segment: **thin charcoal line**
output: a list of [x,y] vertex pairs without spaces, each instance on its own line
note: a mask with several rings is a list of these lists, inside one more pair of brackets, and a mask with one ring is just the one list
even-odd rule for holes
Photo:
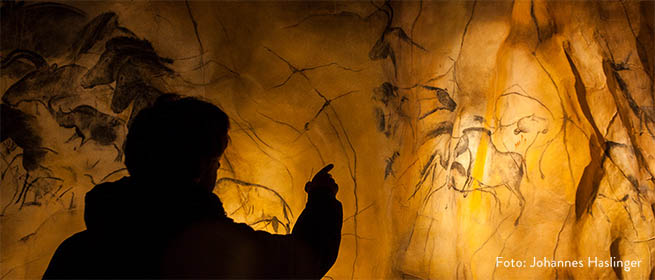
[[325,101],[324,102],[321,107],[310,120],[305,123],[305,130],[308,130],[309,125],[316,120],[323,111],[335,100],[349,95],[353,93],[359,92],[358,90],[350,91],[343,94],[337,96],[331,99],[329,99],[319,91],[318,90],[314,88],[314,92],[321,98]]
[[65,194],[73,188],[74,187],[70,187],[67,189],[58,196],[57,200],[61,199]]
[[459,58],[461,55],[463,46],[468,30],[469,26],[472,21],[476,5],[477,5],[477,0],[475,0],[473,3],[472,10],[471,8],[471,13],[463,31],[460,43],[460,51],[459,51],[457,60],[459,60]]
[[[537,131],[537,132],[534,138],[533,137],[533,141],[529,144],[524,152],[524,156],[527,160],[528,152],[532,146],[536,141],[538,137],[541,132],[542,131]],[[526,169],[526,173],[527,175],[527,171]]]
[[[228,42],[230,46],[233,46],[238,44],[235,44],[233,39],[229,34],[225,25],[221,19],[220,17],[216,17],[216,20],[219,24],[221,26],[221,30],[223,31],[226,42]],[[234,69],[236,74],[238,72],[237,65],[235,62],[234,56],[230,56],[231,63]]]
[[589,139],[590,137],[579,125],[574,122],[575,121],[570,120],[570,121],[574,126],[575,127],[582,132],[585,137],[585,138]]
[[343,220],[344,223],[350,219],[354,217],[354,215],[358,215],[363,213],[365,211],[370,208],[375,204],[373,203],[370,204],[366,207],[361,210],[355,214],[351,215],[347,217]]
[[318,90],[319,89],[314,88],[314,92],[322,98],[325,102],[329,102],[329,99]]
[[253,226],[263,222],[267,223],[263,226],[265,227],[269,225],[272,221],[272,219],[263,219],[259,220],[255,222],[248,224],[249,226]]
[[553,252],[553,260],[555,259],[557,250],[558,248],[561,235],[567,223],[570,216],[573,205],[570,205],[568,210],[567,215],[556,237],[556,241],[555,246]]
[[[196,38],[199,46],[199,54],[200,64],[203,65],[203,58],[204,48],[201,40],[200,37],[198,29],[198,25],[192,13],[189,2],[188,0],[185,0],[185,4],[188,12],[189,17],[192,22],[195,35]],[[204,68],[202,72],[202,76],[203,84],[205,81],[205,73]]]
[[17,154],[16,154],[9,163],[7,167],[3,172],[0,178],[0,180],[3,179],[7,172],[10,168],[13,163],[19,156],[23,156],[23,154],[21,153]]
[[568,149],[567,137],[565,136],[567,135],[566,130],[566,118],[564,122],[563,137],[562,137],[564,149],[567,156],[568,167],[571,178],[571,183],[575,189],[575,180],[572,169],[572,166],[570,153]]
[[612,224],[612,222],[607,214],[600,203],[596,205],[598,206],[598,208],[603,214],[606,218],[606,221],[609,223],[607,224]]
[[[427,236],[429,236],[433,225],[435,220],[436,219],[430,219],[430,223],[427,230],[426,235]],[[430,240],[430,238],[425,238],[423,252],[424,257],[426,255],[427,245]],[[434,252],[434,250],[431,251]]]
[[281,121],[275,119],[258,111],[258,114],[276,123],[290,128],[296,132],[296,133],[300,134],[303,133],[292,125],[288,123]]
[[[513,234],[516,230],[516,227],[514,227],[512,231],[505,240],[504,240],[502,249],[501,250],[498,255],[498,257],[502,256],[502,254],[504,251],[506,247],[506,244],[509,239]],[[494,268],[492,274],[492,280],[495,279],[495,274],[497,266],[494,266]]]
[[[427,204],[432,196],[433,195],[448,185],[448,182],[446,181],[440,186],[437,188],[433,190],[432,188],[434,187],[434,178],[435,174],[434,171],[432,172],[433,176],[432,185],[431,185],[427,195],[426,196],[423,201],[424,206],[427,205]],[[437,177],[440,175],[442,171],[446,171],[446,169],[441,169],[439,174]],[[435,166],[434,169],[436,169],[436,163],[433,165]]]
[[407,200],[411,200],[416,194],[426,179],[428,175],[432,170],[435,167],[432,163],[438,155],[436,151],[430,155],[427,162],[424,165],[421,171],[421,177],[419,181],[415,186],[412,194]]
[[219,66],[232,73],[233,75],[238,76],[239,76],[239,73],[220,62],[212,59],[204,63],[201,63],[197,66],[191,69],[191,71],[196,71],[202,69],[207,66],[211,63],[213,63]]
[[[356,214],[359,210],[357,191],[357,181],[356,177],[357,165],[357,155],[356,151],[342,122],[339,116],[333,106],[329,106],[340,125],[343,132],[345,138],[353,154],[353,164],[352,169],[350,165],[350,160],[348,160],[348,165],[353,183],[353,191],[355,208],[354,211],[355,215],[353,216],[354,234],[357,235],[357,216]],[[355,240],[355,253],[353,261],[351,278],[353,278],[355,273],[355,268],[358,255],[358,251],[359,245],[357,237]],[[328,116],[329,121],[329,115],[327,114],[325,115]]]
[[646,242],[653,241],[655,240],[655,236],[652,237],[647,239],[640,240],[630,241],[633,243],[641,243]]
[[497,98],[496,103],[497,105],[498,100],[502,97],[512,95],[517,95],[533,100],[538,103],[547,110],[553,119],[555,119],[554,115],[550,109],[542,102],[538,99],[529,95],[520,93],[518,92],[510,92],[502,94]]
[[267,47],[263,47],[273,54],[286,63],[291,71],[291,72],[282,83],[276,85],[271,88],[278,88],[284,85],[296,74],[302,75],[306,80],[309,80],[304,71],[309,71],[327,67],[331,66],[335,66],[339,68],[347,71],[356,72],[360,72],[362,69],[355,69],[348,67],[343,66],[335,62],[314,66],[299,68],[291,63],[286,59],[281,56],[269,48]]
[[[269,148],[275,151],[279,152],[278,150],[269,144],[260,137],[257,133],[252,125],[246,120],[242,118],[241,118],[247,129],[247,130],[251,132],[253,136],[263,144]],[[240,127],[242,126],[238,124],[238,122],[236,122],[238,126],[239,125]],[[240,114],[239,117],[241,117]]]
[[413,21],[410,30],[410,34],[413,39],[414,34],[414,30],[417,23],[422,13],[423,7],[423,0],[420,0],[419,3],[419,9],[416,16]]
[[352,90],[354,91],[349,91],[340,95],[337,96],[331,99],[330,98],[330,102],[331,102],[338,99],[349,95],[353,93],[360,92],[357,90]]
[[[632,25],[624,0],[619,0],[619,1],[621,4],[630,30],[632,34],[635,39],[636,43],[642,48],[640,49],[646,49],[641,41],[635,32],[632,26]],[[648,75],[649,79],[652,81],[652,75]]]
[[407,172],[418,160],[418,158],[416,158],[411,164],[407,166],[401,174],[396,180],[396,182],[400,180]]
[[64,209],[60,209],[51,214],[46,218],[30,233],[19,239],[21,241],[26,241],[32,236],[36,235],[43,227],[46,223],[47,222],[55,217],[56,214],[58,214],[63,211],[67,211]]
[[51,197],[55,197],[58,192],[63,188],[63,184],[60,184],[58,188],[53,192],[48,191],[44,193],[44,195],[46,194],[50,194]]
[[[566,142],[566,122],[570,120],[566,111],[563,100],[560,94],[559,88],[553,78],[549,71],[547,70],[538,57],[535,52],[533,55],[542,69],[547,75],[555,88],[559,99],[562,112],[563,116],[562,121],[562,126],[560,130],[556,136],[551,140],[553,140],[558,136],[560,132],[563,132],[563,138],[565,151],[567,155],[567,160],[569,164],[569,171],[571,178],[571,183],[574,184],[574,179],[572,169],[570,156]],[[540,159],[540,171],[541,169],[541,157]],[[542,172],[542,179],[544,176]],[[551,141],[548,145],[550,145]],[[543,152],[542,155],[543,158]]]
[[[434,81],[436,81],[444,77],[454,69],[455,65],[454,60],[453,63],[447,70],[447,71],[442,74],[440,74],[427,80],[424,84],[428,84]],[[418,86],[418,84],[414,86],[414,87]],[[449,59],[450,59],[452,60],[453,59],[449,57]]]
[[414,186],[414,192],[409,197],[407,200],[411,200],[416,195],[423,185],[432,171],[433,173],[436,165],[436,163],[433,164],[434,160],[436,157],[437,153],[435,151],[430,157],[430,158],[424,167],[422,173],[421,178],[418,183]]
[[[8,202],[3,208],[2,213],[1,211],[0,216],[4,216],[7,209],[12,203],[13,201],[16,197],[18,193],[19,187],[20,189],[20,185],[17,181],[16,183],[16,187],[14,193],[12,197]],[[26,180],[28,175],[29,177],[29,174],[25,174],[26,178],[25,178]]]
[[235,121],[236,124],[242,129],[241,132],[243,132],[249,139],[253,141],[253,142],[257,148],[259,150],[272,160],[278,163],[284,167],[289,177],[290,182],[293,189],[294,184],[293,177],[288,167],[279,159],[273,156],[267,152],[259,145],[258,141],[245,130],[239,123]]
[[[61,181],[63,182],[64,181],[60,178],[48,176],[46,177],[38,177],[36,178],[32,181],[25,187],[24,188],[25,192],[23,193],[23,197],[21,202],[21,206],[19,208],[20,210],[24,206],[27,195],[29,191],[34,184],[35,183],[41,179],[48,179],[52,180]],[[20,197],[19,195],[19,199],[20,201]]]
[[104,177],[102,178],[100,182],[103,182],[111,176],[119,172],[127,170],[127,168],[121,168],[111,172]]
[[[538,42],[541,43],[542,39],[540,38],[542,38],[539,26],[536,17],[534,9],[534,0],[531,0],[530,3],[530,13],[531,17],[536,29]],[[536,50],[536,47],[535,48]]]
[[355,17],[361,20],[367,21],[366,20],[371,16],[364,17],[354,12],[346,11],[342,11],[338,13],[332,13],[314,14],[306,16],[298,22],[294,24],[282,27],[286,29],[298,27],[300,25],[313,18],[320,17],[329,17],[333,16],[338,17]]
[[294,142],[302,136],[304,135],[310,144],[316,152],[322,164],[325,164],[325,161],[318,147],[313,141],[308,134],[304,133],[304,131],[302,132],[290,124],[282,121],[277,120],[260,112],[258,112],[259,114],[272,121],[278,124],[289,127],[290,128],[295,131],[298,135],[299,136],[290,143]]
[[448,110],[448,108],[442,107],[439,107],[435,108],[426,113],[419,117],[419,120],[422,120],[434,113],[435,113],[440,110]]
[[251,187],[261,188],[269,191],[273,193],[280,199],[283,204],[283,206],[287,208],[289,211],[292,218],[294,217],[294,215],[291,208],[287,202],[283,197],[281,194],[280,194],[275,190],[269,187],[260,184],[252,183],[233,178],[227,177],[222,177],[222,178],[217,179],[216,184],[220,184],[224,181],[230,182],[235,184],[244,186]]
[[93,185],[97,185],[97,184],[91,174],[86,173],[85,175],[84,173],[84,176],[88,177]]
[[276,85],[271,88],[272,89],[278,88],[284,86],[291,78],[295,72],[292,72],[292,74],[288,75],[286,79],[281,83]]
[[546,145],[542,151],[542,152],[539,159],[539,169],[542,180],[545,176],[542,169],[542,161],[546,151],[552,142],[558,137],[560,133],[562,133],[564,125],[565,125],[566,121],[564,121],[563,124],[557,134],[552,138],[547,141]]
[[609,133],[609,129],[610,131],[611,126],[615,120],[618,114],[618,109],[613,115],[610,121],[607,126],[604,138],[608,138],[607,137]]
[[357,235],[356,235],[352,233],[342,233],[341,236],[352,236],[356,237],[355,240],[359,239],[370,240],[374,240],[376,239],[364,237]]
[[498,231],[503,222],[509,218],[510,217],[509,215],[502,219],[501,221],[495,229],[483,243],[476,251],[472,254],[470,262],[472,263],[473,259],[478,252],[485,246]]
[[330,62],[332,63],[323,64],[321,65],[308,67],[299,69],[299,71],[303,72],[304,71],[309,71],[317,69],[332,66],[336,66],[334,67],[340,68],[347,71],[355,72],[359,72],[362,70],[360,69],[354,69],[349,67],[343,66],[335,62]]

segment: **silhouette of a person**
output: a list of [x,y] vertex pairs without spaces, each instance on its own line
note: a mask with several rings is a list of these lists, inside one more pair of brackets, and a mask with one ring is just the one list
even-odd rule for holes
[[153,106],[143,110],[138,114],[128,132],[125,148],[125,163],[130,175],[115,182],[99,184],[86,194],[84,217],[87,229],[68,238],[57,249],[43,277],[47,279],[60,278],[322,278],[336,261],[340,243],[342,222],[342,205],[335,197],[338,187],[329,172],[333,165],[326,166],[304,187],[309,196],[306,207],[297,220],[291,234],[279,235],[254,230],[246,224],[237,223],[227,217],[220,200],[213,192],[220,159],[228,143],[229,120],[226,114],[214,105],[194,98],[166,94],[157,100]]

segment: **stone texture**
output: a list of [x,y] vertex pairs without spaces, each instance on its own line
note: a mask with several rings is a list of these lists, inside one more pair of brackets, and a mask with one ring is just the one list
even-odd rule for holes
[[[287,233],[305,204],[304,182],[325,164],[333,162],[345,215],[341,252],[327,278],[420,278],[441,279],[604,278],[653,279],[655,264],[655,107],[653,81],[655,74],[654,6],[652,1],[532,1],[504,2],[482,1],[362,2],[148,2],[70,3],[93,17],[108,10],[118,14],[118,23],[152,44],[159,55],[175,60],[170,66],[177,74],[163,83],[167,90],[205,98],[221,106],[232,119],[231,142],[223,160],[216,191],[231,217],[269,232]],[[126,176],[113,147],[96,143],[65,142],[74,130],[61,127],[39,102],[23,102],[15,107],[34,116],[47,151],[40,167],[27,170],[22,161],[23,150],[10,140],[2,142],[0,278],[39,278],[58,244],[68,236],[83,229],[83,195],[96,183]],[[496,257],[529,261],[533,259],[570,260],[604,259],[641,260],[641,265],[626,271],[619,268],[496,268]],[[127,122],[129,110],[117,115],[110,110],[112,87],[104,86],[82,92],[75,106],[85,104]],[[74,63],[90,68],[95,64],[105,45],[101,40]],[[58,54],[46,58],[49,64],[72,64],[70,56]],[[2,76],[3,93],[19,79],[5,72]],[[3,32],[17,30],[3,25]]]

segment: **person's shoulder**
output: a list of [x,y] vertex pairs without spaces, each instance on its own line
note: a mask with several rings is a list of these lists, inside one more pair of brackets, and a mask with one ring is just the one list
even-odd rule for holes
[[74,234],[66,239],[61,243],[57,249],[57,253],[67,255],[67,256],[76,255],[87,248],[88,248],[88,244],[90,240],[90,236],[89,231],[85,230]]
[[62,244],[69,244],[74,243],[85,242],[89,237],[89,233],[87,230],[83,230],[85,231],[78,232],[72,235],[65,240],[64,241]]
[[128,177],[123,177],[117,181],[109,182],[104,182],[96,185],[86,194],[87,198],[90,196],[104,195],[108,195],[112,193],[119,192],[126,188],[132,184],[132,180]]
[[254,229],[247,224],[236,222],[230,218],[224,217],[224,218],[196,221],[187,226],[180,236],[183,239],[210,240],[227,240],[239,243],[240,242],[260,237],[261,233],[267,233],[254,230]]
[[134,183],[131,181],[133,181],[129,176],[125,176],[118,180],[110,182],[105,182],[97,184],[93,187],[91,191],[97,192],[100,191],[109,190],[107,189],[123,186],[125,186]]

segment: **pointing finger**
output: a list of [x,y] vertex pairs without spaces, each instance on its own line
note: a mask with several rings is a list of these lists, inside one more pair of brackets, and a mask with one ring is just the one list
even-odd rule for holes
[[316,174],[315,178],[320,176],[328,174],[329,171],[333,169],[334,165],[332,164],[328,164],[323,168]]

